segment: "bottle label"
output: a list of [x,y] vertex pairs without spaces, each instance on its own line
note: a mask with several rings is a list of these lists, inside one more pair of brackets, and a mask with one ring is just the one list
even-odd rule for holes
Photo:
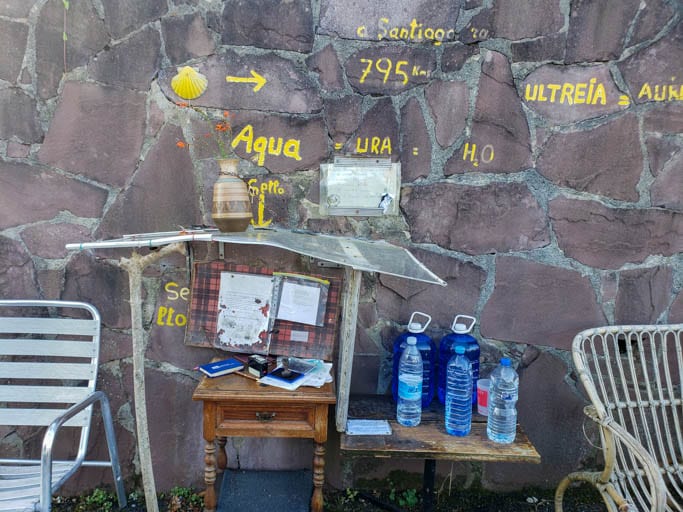
[[422,392],[422,378],[410,375],[399,376],[398,393],[399,397],[405,400],[421,400]]

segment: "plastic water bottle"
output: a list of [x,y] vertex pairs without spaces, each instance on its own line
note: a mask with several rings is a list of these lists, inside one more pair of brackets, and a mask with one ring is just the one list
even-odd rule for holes
[[[429,336],[424,333],[431,321],[431,316],[420,312],[413,312],[410,318],[408,326],[408,332],[398,336],[394,342],[393,349],[392,390],[393,401],[397,401],[398,395],[398,369],[400,357],[407,344],[406,341],[409,336],[414,336],[417,340],[417,347],[422,357],[423,364],[422,407],[425,408],[431,404],[434,394],[436,377],[436,346],[433,340]],[[415,321],[418,315],[423,317],[423,322]]]
[[[439,345],[439,368],[437,390],[439,402],[445,404],[445,395],[447,376],[447,365],[454,353],[454,347],[458,345],[464,346],[465,350],[465,354],[472,364],[473,383],[472,406],[476,408],[477,392],[476,386],[479,375],[479,366],[480,350],[478,342],[470,333],[476,322],[476,318],[466,315],[457,315],[454,319],[451,328],[453,332],[445,336],[442,339]],[[471,321],[469,327],[459,319],[467,319]]]
[[458,436],[466,436],[471,431],[472,409],[471,403],[472,383],[472,373],[471,362],[465,355],[465,347],[458,344],[455,348],[455,354],[450,360],[447,367],[447,381],[445,401],[445,428],[448,434]]
[[487,423],[487,437],[495,442],[509,444],[515,440],[517,417],[516,404],[518,397],[519,378],[517,372],[513,369],[509,358],[502,358],[499,365],[490,376],[491,381],[489,395],[489,413]]
[[411,336],[407,338],[407,345],[401,356],[399,363],[398,384],[397,420],[401,425],[408,426],[417,426],[421,420],[422,378],[423,370],[422,359],[416,346],[417,341],[415,337]]

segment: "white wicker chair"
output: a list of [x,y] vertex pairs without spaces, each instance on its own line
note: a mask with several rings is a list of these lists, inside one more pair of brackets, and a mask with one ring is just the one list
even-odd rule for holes
[[[93,306],[81,302],[0,300],[0,426],[34,426],[47,427],[43,437],[41,458],[32,460],[21,458],[0,458],[0,511],[50,511],[52,494],[81,466],[111,466],[119,505],[125,507],[126,503],[108,398],[100,391],[95,391],[100,341],[100,315]],[[85,460],[93,408],[96,402],[100,403],[110,461],[97,461]],[[53,460],[53,445],[61,427],[73,427],[81,430],[78,452],[72,460]]]
[[585,409],[586,414],[599,424],[605,468],[599,472],[578,472],[568,475],[558,486],[555,497],[555,512],[561,512],[564,493],[571,483],[581,481],[588,482],[597,487],[609,511],[683,511],[683,420],[682,389],[683,379],[683,324],[664,325],[613,326],[584,330],[573,339],[572,353],[577,372],[592,404]]

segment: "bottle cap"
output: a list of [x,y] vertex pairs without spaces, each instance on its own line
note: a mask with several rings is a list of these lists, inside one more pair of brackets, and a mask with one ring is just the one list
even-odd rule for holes
[[455,348],[455,353],[457,354],[461,354],[461,355],[465,354],[465,347],[461,345],[456,345]]
[[455,333],[462,334],[467,333],[469,330],[466,324],[460,323],[456,323],[453,329]]
[[422,332],[422,325],[418,322],[411,322],[408,326],[408,331],[412,333],[418,333]]
[[510,367],[511,365],[511,361],[509,358],[505,357],[503,357],[502,359],[501,357],[500,364],[503,366]]
[[416,345],[417,341],[417,338],[413,336],[409,336],[406,341],[408,345]]

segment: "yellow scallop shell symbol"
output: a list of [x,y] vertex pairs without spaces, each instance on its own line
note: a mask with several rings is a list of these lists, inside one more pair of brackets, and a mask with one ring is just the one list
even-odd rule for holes
[[190,66],[186,66],[179,69],[177,74],[171,79],[171,86],[174,92],[182,99],[191,100],[199,97],[205,92],[208,82],[207,78]]

